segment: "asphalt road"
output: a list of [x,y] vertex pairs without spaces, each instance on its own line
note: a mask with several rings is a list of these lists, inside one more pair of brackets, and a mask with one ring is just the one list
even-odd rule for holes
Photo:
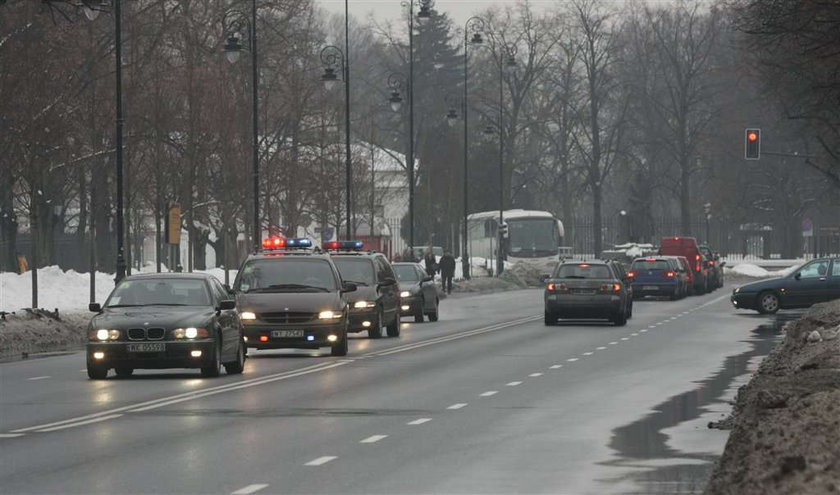
[[575,322],[547,328],[542,321],[542,293],[534,290],[446,299],[441,306],[441,322],[403,325],[401,338],[372,341],[360,336],[353,339],[346,359],[310,351],[251,351],[244,375],[205,379],[195,371],[137,371],[133,378],[89,382],[84,372],[84,355],[79,353],[0,365],[0,493],[262,493],[690,493],[702,490],[703,477],[726,440],[726,432],[705,430],[705,422],[724,413],[723,403],[771,344],[781,320],[731,310],[727,288],[713,294],[676,301],[639,301],[627,327]]

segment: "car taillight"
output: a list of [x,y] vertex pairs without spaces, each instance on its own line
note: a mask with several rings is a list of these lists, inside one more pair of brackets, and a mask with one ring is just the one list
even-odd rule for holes
[[552,283],[548,283],[550,284],[547,284],[546,288],[548,292],[555,292],[556,290],[556,284]]
[[601,291],[604,292],[608,293],[613,292],[619,292],[621,289],[621,284],[617,283],[613,283],[615,284],[602,284],[601,287]]
[[666,277],[673,278],[675,276],[675,272],[671,271],[667,271],[669,272],[666,272]]
[[699,273],[701,270],[701,266],[699,262],[698,262],[695,267],[695,271]]
[[635,272],[631,271],[627,273],[627,276],[630,278],[632,278],[636,276]]
[[710,266],[714,266],[715,264],[716,263],[712,260],[710,260],[709,263]]

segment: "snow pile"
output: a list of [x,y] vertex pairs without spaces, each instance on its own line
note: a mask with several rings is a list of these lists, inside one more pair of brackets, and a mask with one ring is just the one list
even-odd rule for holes
[[538,287],[543,285],[541,278],[541,274],[540,270],[526,263],[519,262],[514,264],[503,272],[499,278],[520,287]]
[[753,278],[771,278],[784,277],[789,275],[799,268],[799,265],[790,266],[781,270],[771,271],[756,265],[749,263],[740,263],[732,267],[726,266],[724,268],[726,275],[737,276],[741,276]]

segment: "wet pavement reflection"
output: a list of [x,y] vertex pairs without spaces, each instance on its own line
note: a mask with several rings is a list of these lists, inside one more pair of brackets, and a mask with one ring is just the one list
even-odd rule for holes
[[[748,351],[727,358],[720,370],[708,378],[698,382],[696,388],[672,397],[653,408],[654,412],[634,422],[613,430],[609,445],[618,458],[601,464],[617,468],[623,473],[600,481],[622,487],[618,493],[659,494],[701,494],[704,489],[720,453],[714,454],[700,447],[701,452],[682,451],[674,448],[670,431],[693,421],[700,435],[709,435],[706,425],[709,420],[721,420],[732,407],[721,407],[734,397],[734,389],[744,383],[763,357],[769,354],[781,337],[785,323],[799,318],[802,313],[792,312],[768,317],[755,315],[758,324],[747,341],[751,346]],[[715,414],[709,419],[711,414],[725,409],[726,414]]]

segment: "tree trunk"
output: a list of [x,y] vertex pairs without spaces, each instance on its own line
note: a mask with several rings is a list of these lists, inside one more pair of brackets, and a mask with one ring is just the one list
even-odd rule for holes
[[683,157],[681,165],[680,197],[681,223],[681,235],[686,236],[691,236],[691,223],[690,180],[690,165],[687,157]]
[[592,188],[593,202],[593,219],[594,241],[594,257],[599,258],[601,254],[603,246],[602,245],[602,190],[600,185],[593,184]]

